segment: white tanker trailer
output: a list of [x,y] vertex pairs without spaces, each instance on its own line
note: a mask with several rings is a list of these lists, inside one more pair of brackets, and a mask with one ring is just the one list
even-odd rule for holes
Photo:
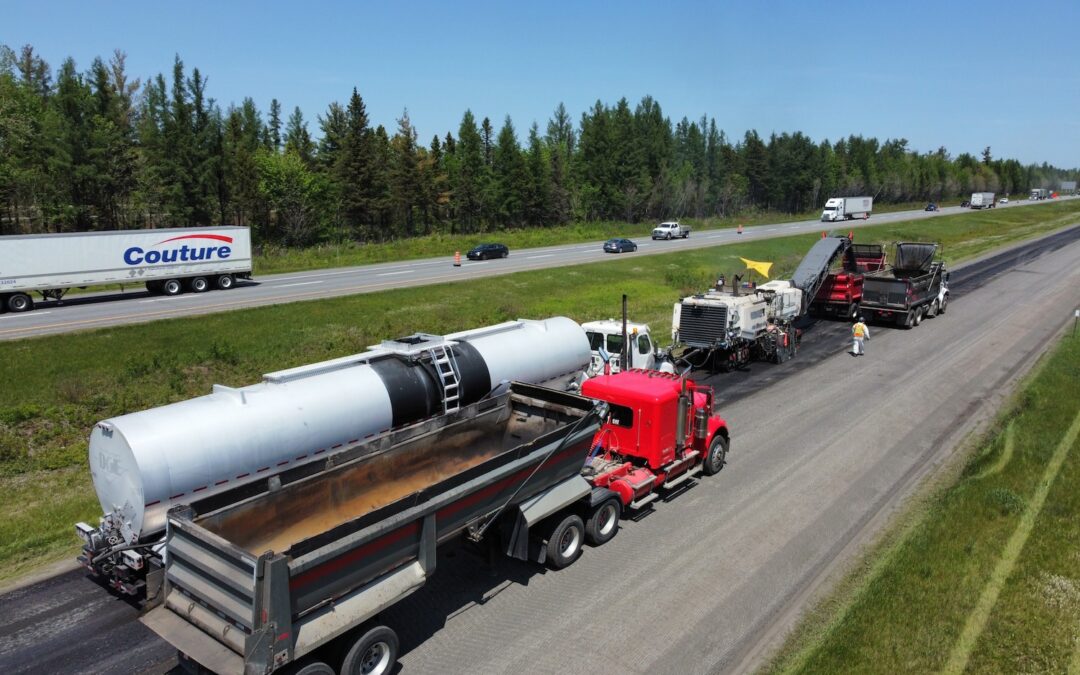
[[569,318],[557,317],[541,321],[519,320],[444,336],[420,334],[381,343],[364,353],[265,375],[260,383],[236,389],[216,384],[209,395],[104,420],[94,427],[89,441],[89,462],[94,485],[104,512],[98,528],[79,522],[75,528],[85,545],[79,562],[119,591],[134,595],[147,587],[147,574],[161,574],[160,548],[168,510],[178,504],[208,503],[218,508],[276,488],[282,473],[323,466],[339,448],[430,417],[457,413],[458,408],[486,397],[513,380],[567,390],[576,384],[590,361],[590,346],[584,330]]

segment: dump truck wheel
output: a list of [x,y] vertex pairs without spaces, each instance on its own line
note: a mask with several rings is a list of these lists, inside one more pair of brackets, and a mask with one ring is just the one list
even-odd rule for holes
[[729,440],[718,432],[714,437],[711,443],[703,465],[703,472],[707,475],[715,475],[722,469],[726,462],[726,457],[729,447]]
[[582,552],[582,544],[584,532],[584,525],[581,518],[576,515],[568,515],[556,526],[548,540],[546,560],[553,569],[562,569],[575,562]]
[[392,672],[398,655],[399,643],[396,633],[387,626],[377,626],[362,634],[350,647],[342,663],[340,675],[383,675]]
[[296,670],[294,675],[337,675],[333,668],[324,662],[316,661],[305,665],[298,670]]
[[943,315],[945,314],[948,301],[948,293],[942,299],[938,312],[939,315]]
[[590,545],[597,546],[601,545],[612,539],[618,531],[618,523],[621,513],[622,503],[616,498],[611,498],[596,506],[591,512],[585,526],[586,539]]

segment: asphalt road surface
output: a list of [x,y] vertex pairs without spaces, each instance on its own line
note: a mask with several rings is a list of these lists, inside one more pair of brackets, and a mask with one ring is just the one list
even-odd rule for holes
[[[463,261],[460,267],[452,266],[452,251],[443,257],[372,265],[263,276],[252,282],[241,282],[232,290],[167,297],[151,295],[139,284],[127,293],[114,292],[73,296],[59,304],[54,301],[40,301],[32,312],[0,314],[0,341],[171,318],[214,313],[242,308],[326,298],[412,286],[447,283],[537,269],[614,259],[620,255],[603,253],[600,241],[543,248],[514,250],[508,258],[488,261]],[[648,255],[754,239],[776,237],[824,230],[847,230],[859,227],[968,211],[950,206],[938,212],[910,211],[879,214],[868,219],[826,224],[816,220],[748,227],[741,236],[733,229],[695,232],[686,240],[653,241],[646,237],[634,238],[640,251],[623,255]],[[1048,203],[1022,201],[1001,208]]]
[[[733,672],[751,669],[784,635],[826,580],[843,566],[925,474],[941,463],[969,431],[989,419],[1015,383],[1071,318],[1080,300],[1080,226],[953,270],[948,312],[909,331],[872,325],[867,357],[849,356],[846,324],[808,321],[800,355],[781,366],[754,363],[748,370],[703,378],[718,390],[718,410],[730,423],[733,441],[728,466],[716,477],[703,478],[663,500],[637,520],[624,521],[618,536],[601,548],[587,548],[579,562],[559,572],[505,559],[490,566],[466,548],[441,556],[437,573],[428,585],[383,615],[402,637],[401,673]],[[0,673],[162,673],[176,667],[175,651],[136,621],[137,609],[75,570],[0,596]]]

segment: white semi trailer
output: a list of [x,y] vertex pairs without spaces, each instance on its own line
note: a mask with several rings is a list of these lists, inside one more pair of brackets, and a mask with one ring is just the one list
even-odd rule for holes
[[970,208],[975,209],[994,208],[996,204],[995,199],[995,193],[991,192],[976,192],[971,194],[970,204]]
[[513,380],[564,390],[576,387],[590,362],[590,344],[582,327],[568,318],[556,317],[541,321],[519,320],[444,336],[420,334],[381,343],[360,354],[265,375],[262,382],[238,389],[217,385],[209,395],[104,420],[94,427],[89,441],[89,466],[103,512],[98,526],[78,522],[76,531],[85,543],[80,563],[120,592],[135,595],[159,587],[161,568],[161,547],[168,510],[178,504],[213,504],[216,509],[249,498],[253,493],[274,489],[274,480],[323,469],[339,450],[366,439],[378,439],[403,426],[441,415],[450,418],[465,406],[500,392]]
[[33,293],[39,293],[43,298],[60,300],[69,289],[108,284],[144,284],[151,293],[175,295],[185,291],[202,292],[215,288],[225,290],[232,288],[237,278],[250,278],[252,269],[250,230],[243,227],[216,227],[212,228],[182,228],[0,236],[0,311],[22,312],[34,309]]
[[841,198],[832,198],[828,199],[821,216],[821,222],[832,222],[857,218],[862,219],[868,218],[872,212],[873,202],[873,197],[845,197]]

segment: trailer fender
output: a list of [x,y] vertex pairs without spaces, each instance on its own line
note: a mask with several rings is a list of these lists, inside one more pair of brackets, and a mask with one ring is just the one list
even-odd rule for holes
[[599,505],[610,498],[619,498],[619,495],[615,492],[607,488],[599,487],[594,487],[589,497],[588,505],[590,509]]
[[576,475],[533,497],[518,505],[517,514],[506,538],[506,555],[522,560],[531,560],[529,548],[529,529],[546,518],[589,496],[594,489],[581,475]]

